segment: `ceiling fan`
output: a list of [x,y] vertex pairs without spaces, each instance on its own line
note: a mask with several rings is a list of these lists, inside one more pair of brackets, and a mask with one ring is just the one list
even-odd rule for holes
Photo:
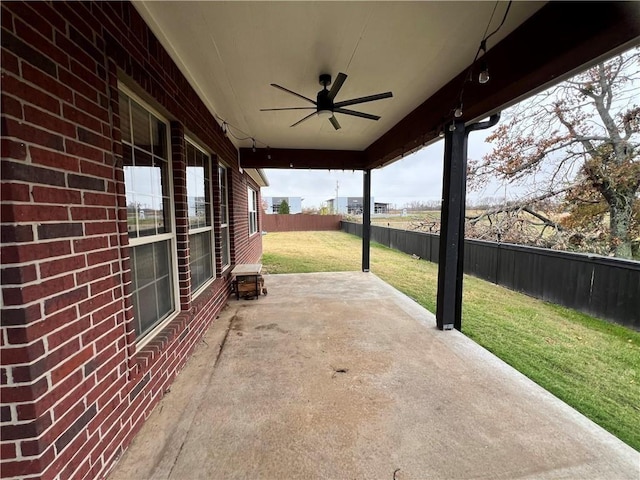
[[303,99],[313,104],[315,106],[303,107],[294,107],[263,109],[259,111],[303,110],[316,110],[290,126],[292,127],[296,126],[316,115],[322,118],[328,118],[330,122],[337,131],[341,127],[334,114],[339,113],[377,121],[382,117],[378,116],[343,108],[347,106],[379,100],[392,97],[392,92],[388,92],[337,102],[333,102],[346,79],[347,75],[343,73],[339,73],[330,90],[326,87],[331,84],[331,75],[322,73],[319,77],[319,82],[324,88],[317,93],[317,99],[316,101],[274,83],[270,85],[274,87]]

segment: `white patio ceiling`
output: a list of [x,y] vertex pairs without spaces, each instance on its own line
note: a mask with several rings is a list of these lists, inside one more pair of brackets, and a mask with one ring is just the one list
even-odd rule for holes
[[[446,2],[415,1],[406,2],[225,2],[140,1],[133,3],[213,114],[258,140],[258,147],[340,150],[364,150],[471,64],[495,8],[489,32],[499,26],[508,2]],[[295,127],[289,126],[313,110],[259,112],[261,108],[309,106],[306,102],[270,86],[273,82],[313,99],[321,88],[318,82],[319,73],[330,73],[334,79],[339,71],[349,76],[335,101],[390,91],[394,97],[348,108],[381,116],[381,120],[376,121],[336,114],[342,128],[336,132],[328,120],[315,117]],[[503,27],[488,42],[489,50],[547,2],[518,2],[513,3]],[[238,146],[251,147],[251,140],[240,141],[230,138]],[[232,134],[243,136],[240,132],[232,128]]]

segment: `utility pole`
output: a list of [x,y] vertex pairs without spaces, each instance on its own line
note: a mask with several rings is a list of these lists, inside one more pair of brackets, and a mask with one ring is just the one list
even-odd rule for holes
[[336,195],[334,209],[335,209],[334,214],[338,214],[339,213],[338,206],[339,186],[339,182],[340,181],[336,180]]

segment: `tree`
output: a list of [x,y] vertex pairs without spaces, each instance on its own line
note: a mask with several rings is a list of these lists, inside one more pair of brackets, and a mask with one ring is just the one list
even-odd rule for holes
[[285,199],[283,199],[279,205],[278,210],[278,214],[289,214],[290,212],[290,208],[287,200]]
[[494,144],[493,150],[480,161],[470,161],[469,180],[472,188],[481,186],[494,179],[528,188],[522,203],[533,209],[538,199],[561,197],[566,213],[561,222],[564,227],[594,233],[607,244],[609,252],[619,257],[632,258],[632,245],[638,235],[640,203],[638,195],[640,186],[640,158],[639,153],[640,111],[638,91],[640,87],[640,51],[637,47],[606,62],[598,64],[573,78],[518,104],[502,116],[507,120],[486,139]]

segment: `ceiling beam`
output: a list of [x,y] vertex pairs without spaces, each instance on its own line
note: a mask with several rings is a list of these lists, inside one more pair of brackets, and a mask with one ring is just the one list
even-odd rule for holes
[[[474,69],[474,81],[466,84],[463,97],[464,113],[462,119],[468,122],[485,117],[550,84],[569,77],[581,67],[613,51],[640,41],[640,2],[549,2],[521,26],[487,52],[484,58],[488,62],[491,78],[487,84],[479,85],[475,78],[479,72],[478,68]],[[452,120],[463,82],[467,73],[467,68],[455,78],[405,117],[366,149],[367,168],[376,168],[389,163],[431,141],[436,138],[443,124]]]
[[367,161],[364,151],[334,150],[325,150],[268,148],[258,148],[254,153],[252,148],[240,148],[240,165],[244,168],[283,168],[306,169],[357,170],[363,170]]

